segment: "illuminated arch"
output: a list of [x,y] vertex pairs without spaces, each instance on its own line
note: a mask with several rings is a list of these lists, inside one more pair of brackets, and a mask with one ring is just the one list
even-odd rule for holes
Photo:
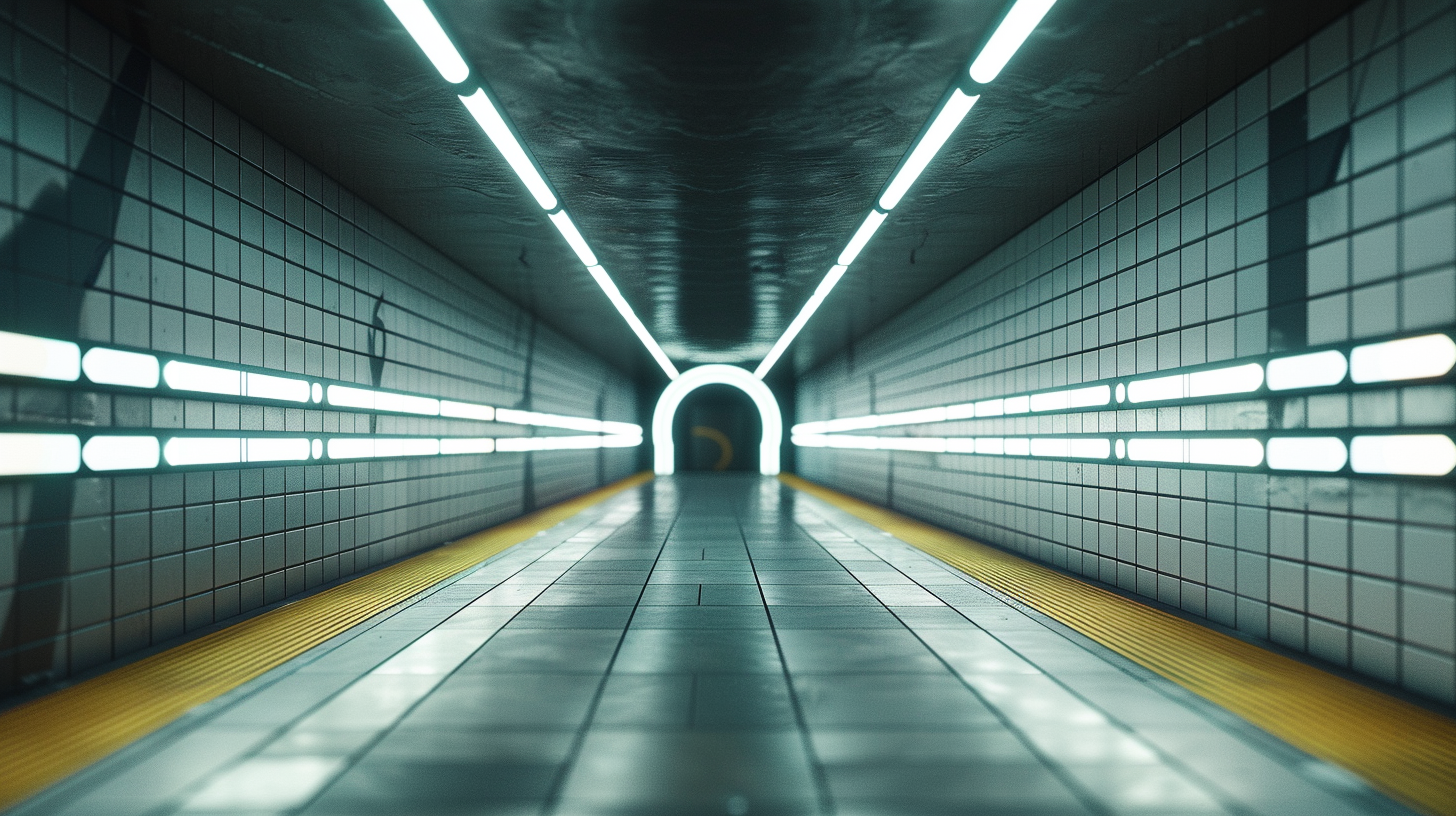
[[676,412],[684,398],[693,391],[703,386],[719,384],[735,387],[746,393],[753,401],[761,416],[762,434],[760,445],[760,472],[765,475],[778,475],[780,468],[780,453],[783,431],[782,419],[777,401],[767,386],[746,369],[724,364],[708,364],[687,371],[669,384],[660,397],[653,414],[652,427],[655,472],[660,475],[671,475],[675,469],[675,450],[672,437],[672,425]]

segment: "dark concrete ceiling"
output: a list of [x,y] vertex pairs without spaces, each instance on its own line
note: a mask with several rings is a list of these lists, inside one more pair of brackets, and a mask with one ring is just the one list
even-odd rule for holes
[[[431,0],[474,72],[502,104],[606,267],[678,367],[704,362],[757,364],[827,270],[911,142],[1003,12],[1004,3],[970,0]],[[650,380],[661,375],[553,228],[382,2],[82,0],[81,5],[126,36],[145,42],[156,56],[542,319],[624,368]],[[785,358],[800,372],[891,316],[1341,13],[1351,2],[1061,0],[978,105]]]

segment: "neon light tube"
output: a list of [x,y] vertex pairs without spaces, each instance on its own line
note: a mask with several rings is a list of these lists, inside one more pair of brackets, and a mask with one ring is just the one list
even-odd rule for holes
[[378,458],[393,457],[426,456],[437,455],[440,451],[439,439],[431,438],[387,438],[375,440],[374,451],[374,456]]
[[81,446],[78,436],[71,434],[14,433],[0,433],[0,476],[59,474],[75,473],[79,469],[81,461]]
[[548,216],[549,220],[553,223],[583,264],[588,267],[596,266],[599,262],[590,247],[564,208]]
[[[1322,472],[1337,472],[1345,466],[1348,456],[1346,445],[1342,440],[1332,437],[1276,437],[1269,440],[1266,447],[1267,463],[1271,469]],[[1273,376],[1273,365],[1269,373]]]
[[1456,468],[1456,445],[1449,436],[1438,434],[1424,435],[1355,436],[1350,447],[1350,465],[1356,473],[1373,474],[1444,476]]
[[169,387],[176,390],[192,391],[230,396],[242,396],[242,373],[236,370],[177,361],[173,361],[166,364],[163,369],[163,377]]
[[1019,0],[999,25],[969,69],[970,78],[982,84],[993,81],[1041,21],[1054,4],[1056,0]]
[[243,461],[243,440],[239,438],[170,438],[163,447],[163,454],[168,464],[174,466],[222,464],[237,464]]
[[375,410],[388,412],[435,416],[439,415],[439,400],[433,398],[379,391],[374,394],[375,402]]
[[1101,406],[1109,403],[1111,399],[1111,389],[1105,385],[1030,395],[1030,410],[1034,412],[1052,411]]
[[331,385],[327,389],[327,396],[328,402],[331,406],[373,410],[375,403],[375,391],[347,386]]
[[837,265],[832,267],[816,288],[814,292],[771,349],[769,353],[753,372],[754,377],[762,379],[774,365],[846,272],[847,266]]
[[1424,336],[1360,346],[1352,350],[1350,362],[1351,381],[1358,384],[1428,378],[1443,376],[1456,364],[1456,345],[1448,335],[1434,334]]
[[257,373],[244,373],[245,394],[249,397],[303,403],[310,402],[311,392],[310,383],[304,380]]
[[600,265],[589,266],[588,270],[622,317],[670,379],[676,380],[680,373],[629,305],[614,282]]
[[1256,363],[1242,365],[1187,374],[1187,396],[1195,398],[1200,397],[1217,396],[1257,391],[1264,381],[1263,367]]
[[1008,415],[1026,413],[1030,411],[1030,396],[1021,396],[1005,398],[1002,402],[1002,406],[1003,414]]
[[423,0],[385,0],[386,4],[446,81],[456,85],[469,77],[469,69],[457,50]]
[[439,406],[439,416],[446,417],[490,421],[495,420],[495,407],[470,403],[464,403],[446,400],[441,400]]
[[956,88],[938,112],[931,124],[894,176],[879,200],[880,209],[890,211],[898,204],[977,101],[980,96],[969,96]]
[[594,449],[608,447],[635,447],[641,445],[643,440],[642,436],[620,435],[604,435],[576,436],[551,437],[516,437],[500,438],[496,440],[496,450],[500,452],[523,452]]
[[888,214],[875,210],[871,210],[838,257],[837,265],[846,267],[853,263],[870,239],[886,219]]
[[1191,464],[1215,465],[1241,467],[1256,467],[1264,461],[1264,449],[1262,443],[1255,439],[1214,439],[1196,438],[1188,441],[1188,453],[1187,462]]
[[1343,381],[1348,368],[1345,356],[1337,351],[1326,351],[1269,360],[1266,367],[1267,382],[1269,389],[1274,391],[1331,386]]
[[675,469],[675,450],[672,427],[675,415],[684,398],[697,388],[710,385],[725,385],[737,388],[749,396],[759,413],[762,432],[759,444],[760,475],[777,475],[780,471],[783,424],[782,414],[773,393],[760,379],[741,367],[723,364],[706,364],[690,369],[664,389],[653,410],[651,425],[654,471],[659,475],[671,475]]
[[79,378],[81,369],[79,348],[75,343],[0,331],[0,375],[5,375],[63,381],[74,381]]
[[335,438],[327,441],[327,454],[330,459],[346,459],[373,458],[375,449],[374,438]]
[[246,452],[246,462],[304,461],[310,459],[312,447],[308,438],[249,438],[244,440]]
[[445,455],[472,454],[483,454],[495,452],[495,440],[491,438],[441,438],[440,443],[440,454]]
[[153,436],[96,436],[89,439],[82,449],[82,460],[91,471],[108,471],[156,468],[160,464],[161,448],[158,438]]
[[144,388],[155,388],[160,382],[160,364],[154,355],[103,348],[92,348],[81,358],[81,366],[88,379],[94,383]]
[[514,135],[496,106],[483,89],[479,89],[471,96],[459,96],[462,102],[542,209],[549,211],[556,208],[558,199],[534,164],[524,148]]

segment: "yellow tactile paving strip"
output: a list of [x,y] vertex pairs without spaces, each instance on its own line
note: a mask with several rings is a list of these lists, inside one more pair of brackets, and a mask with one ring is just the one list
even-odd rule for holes
[[786,484],[857,516],[1234,713],[1305,752],[1348,769],[1394,797],[1428,813],[1456,815],[1456,721],[1353,682],[1096,587],[1024,559],[787,474],[780,477]]
[[229,691],[338,634],[617,493],[651,480],[651,474],[643,473],[473,535],[62,690],[0,714],[0,808],[7,807],[170,722],[196,706]]

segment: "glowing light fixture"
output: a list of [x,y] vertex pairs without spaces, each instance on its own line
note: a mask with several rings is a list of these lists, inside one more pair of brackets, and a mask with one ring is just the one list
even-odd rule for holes
[[1262,443],[1255,439],[1205,438],[1181,439],[1159,438],[1129,440],[1126,446],[1127,457],[1134,461],[1243,467],[1256,467],[1264,461],[1264,449]]
[[495,451],[495,440],[491,438],[441,438],[440,443],[440,453],[444,455],[471,454],[480,454],[491,453]]
[[972,64],[969,71],[971,78],[980,83],[988,83],[994,80],[1054,4],[1056,0],[1018,0],[1002,21]]
[[242,396],[242,372],[226,368],[176,361],[166,363],[162,371],[165,382],[172,389],[216,394],[230,396]]
[[1239,365],[1185,374],[1178,374],[1135,380],[1128,384],[1127,393],[1128,400],[1133,403],[1139,403],[1198,397],[1219,396],[1256,391],[1264,383],[1263,367],[1256,363]]
[[1444,476],[1456,468],[1456,445],[1449,436],[1438,434],[1419,435],[1355,436],[1350,445],[1350,466],[1357,473],[1374,474]]
[[760,414],[762,433],[759,450],[760,472],[764,475],[777,475],[780,469],[780,450],[783,434],[783,422],[776,399],[761,379],[744,369],[732,365],[710,364],[690,369],[668,385],[659,398],[652,418],[652,436],[654,451],[654,471],[660,475],[671,475],[675,469],[675,450],[672,435],[672,421],[681,402],[689,393],[703,386],[719,384],[735,387],[743,391],[752,399]]
[[641,444],[643,438],[639,435],[574,435],[568,436],[534,437],[509,437],[496,439],[496,450],[502,452],[523,452],[590,449],[617,447],[634,447]]
[[0,331],[0,375],[5,375],[63,381],[74,381],[79,378],[81,369],[79,348],[75,343]]
[[437,19],[422,0],[384,0],[388,6],[445,80],[453,84],[458,84],[469,77],[469,69],[457,50],[443,30]]
[[1054,411],[1107,405],[1111,399],[1111,389],[1106,385],[1037,394],[1031,395],[1029,399],[1030,410],[1034,412]]
[[629,305],[612,279],[600,265],[593,265],[587,269],[622,317],[670,379],[676,380],[680,373]]
[[445,400],[441,400],[439,404],[439,416],[446,417],[490,421],[495,419],[495,409],[491,406]]
[[1270,360],[1267,364],[1267,383],[1270,390],[1276,391],[1337,385],[1344,379],[1348,368],[1345,356],[1340,352],[1331,350]]
[[82,449],[82,460],[89,469],[95,471],[108,471],[156,468],[160,463],[161,447],[158,439],[153,436],[94,436],[87,441]]
[[558,203],[558,199],[510,128],[493,102],[482,88],[468,96],[459,96],[462,102],[543,210],[554,210]]
[[596,266],[598,262],[596,257],[567,212],[563,209],[548,216],[549,220],[553,223],[583,264],[588,267]]
[[244,374],[244,387],[246,396],[258,398],[301,403],[310,402],[311,392],[310,383],[306,380],[249,372]]
[[1357,384],[1437,377],[1445,375],[1456,363],[1456,342],[1443,333],[1359,346],[1352,350],[1350,361],[1351,380]]
[[81,366],[88,379],[95,383],[102,384],[146,388],[155,388],[160,380],[160,365],[155,355],[97,347],[87,351],[81,360]]
[[311,458],[311,444],[309,438],[249,438],[245,440],[246,461],[251,462],[305,461]]
[[497,421],[530,426],[557,428],[590,432],[611,434],[642,435],[641,426],[631,423],[607,421],[590,418],[575,417],[513,409],[502,408],[496,410]]
[[333,406],[398,413],[406,413],[430,416],[440,415],[440,401],[433,398],[347,386],[332,385],[327,388],[327,397],[329,404]]
[[163,455],[169,465],[176,466],[226,464],[234,464],[243,462],[243,440],[238,438],[195,437],[190,438],[181,437],[168,440],[163,448]]
[[977,101],[980,96],[969,96],[956,88],[935,116],[930,126],[905,160],[879,199],[879,206],[886,211],[893,209],[901,200]]
[[79,469],[81,461],[81,446],[78,436],[71,434],[14,433],[0,433],[0,476],[60,474],[74,473]]
[[871,210],[838,257],[837,265],[846,267],[853,263],[870,239],[886,219],[888,214],[875,210]]
[[[1277,437],[1269,439],[1266,447],[1267,463],[1271,469],[1322,472],[1337,472],[1345,466],[1348,458],[1347,447],[1341,439],[1332,437]],[[1271,363],[1270,375],[1272,379],[1274,369]]]
[[843,265],[835,265],[824,277],[808,300],[752,374],[761,380],[779,359],[846,272],[847,267]]

